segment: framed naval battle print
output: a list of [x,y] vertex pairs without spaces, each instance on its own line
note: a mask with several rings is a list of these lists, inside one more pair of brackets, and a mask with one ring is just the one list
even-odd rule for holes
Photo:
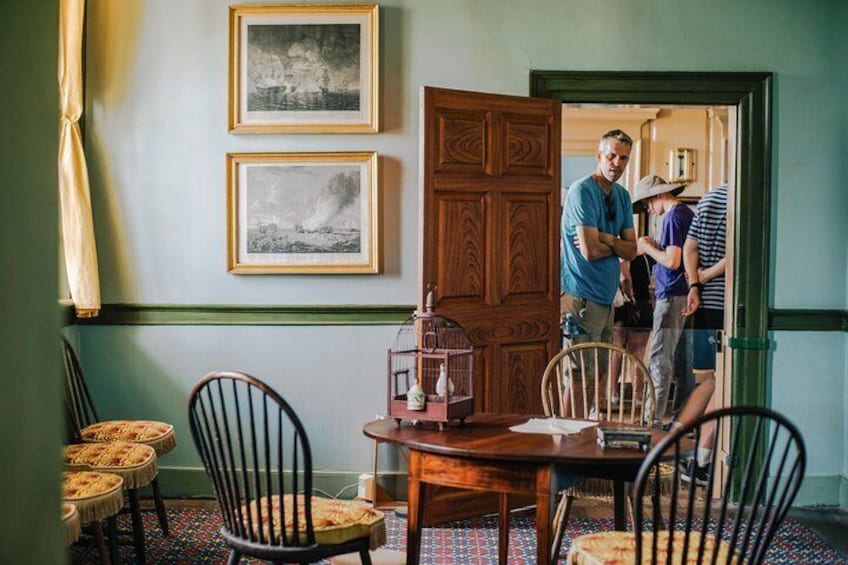
[[228,271],[234,274],[366,274],[379,272],[378,193],[377,156],[376,152],[339,152],[335,153],[231,153],[227,157],[228,197]]
[[316,5],[239,5],[230,7],[230,51],[229,128],[232,133],[359,133],[377,132],[379,128],[379,45],[378,4]]

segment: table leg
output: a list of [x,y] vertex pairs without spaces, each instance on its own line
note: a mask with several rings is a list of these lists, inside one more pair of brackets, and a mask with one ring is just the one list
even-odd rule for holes
[[614,529],[618,531],[626,531],[625,506],[625,481],[619,479],[615,479],[613,488],[614,500]]
[[500,565],[506,565],[509,551],[509,497],[508,493],[501,493],[499,497],[499,534],[498,557],[498,561]]
[[372,507],[376,509],[378,505],[378,500],[377,502],[378,494],[378,481],[377,483],[378,475],[378,454],[380,442],[379,440],[374,440],[373,472],[372,477]]
[[408,465],[408,520],[406,565],[418,565],[420,557],[421,526],[423,522],[424,508],[423,502],[426,496],[426,483],[421,483],[421,468],[420,453],[414,450],[410,450],[410,457]]
[[536,474],[536,522],[537,544],[537,564],[543,565],[551,562],[552,526],[554,504],[554,493],[551,487],[551,471],[550,466],[544,465],[538,468]]

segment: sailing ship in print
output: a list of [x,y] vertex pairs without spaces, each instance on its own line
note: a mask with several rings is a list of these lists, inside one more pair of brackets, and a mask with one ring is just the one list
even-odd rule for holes
[[247,76],[247,108],[249,112],[270,111],[360,111],[360,24],[298,25],[248,25]]
[[248,172],[247,209],[247,253],[269,254],[340,253],[360,253],[362,248],[361,181],[359,167],[355,166],[261,166],[251,167]]

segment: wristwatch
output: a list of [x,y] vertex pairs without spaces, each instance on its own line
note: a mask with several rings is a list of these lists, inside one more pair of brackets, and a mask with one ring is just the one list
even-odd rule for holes
[[691,290],[691,289],[696,288],[701,292],[702,291],[704,286],[703,284],[699,282],[694,282],[696,283],[690,283],[688,288]]

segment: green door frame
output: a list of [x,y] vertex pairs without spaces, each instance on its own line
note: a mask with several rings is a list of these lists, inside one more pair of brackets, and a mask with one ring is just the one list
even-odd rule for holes
[[[734,287],[731,306],[733,325],[728,332],[728,345],[731,350],[732,376],[732,405],[766,406],[768,379],[766,364],[768,345],[769,248],[771,185],[771,73],[661,72],[571,71],[530,71],[530,96],[552,98],[572,103],[733,105],[737,110],[737,143],[734,237]],[[747,445],[748,433],[739,438]]]

